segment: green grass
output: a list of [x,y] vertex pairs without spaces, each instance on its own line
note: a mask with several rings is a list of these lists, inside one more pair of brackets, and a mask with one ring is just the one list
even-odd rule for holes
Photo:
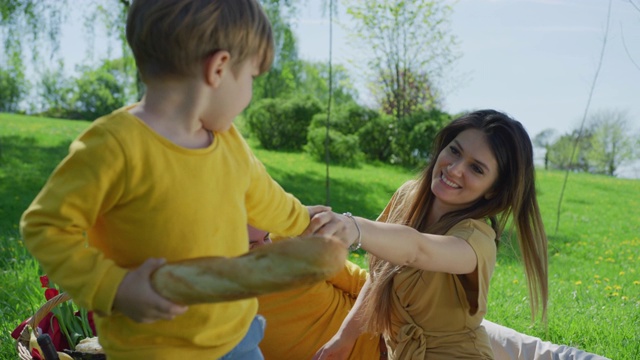
[[[549,237],[550,275],[549,321],[547,327],[531,323],[525,277],[514,246],[508,240],[501,246],[496,271],[492,281],[487,318],[520,331],[557,343],[571,345],[615,359],[640,359],[640,222],[640,181],[583,174],[570,174],[562,206],[559,229],[556,233],[556,211],[565,173],[538,170],[538,192],[541,209]],[[52,170],[65,155],[70,141],[86,127],[89,123],[0,114],[0,263],[0,359],[15,359],[14,343],[8,334],[20,321],[30,316],[44,301],[38,281],[39,271],[38,265],[19,242],[18,223],[21,214],[38,192]],[[355,214],[373,219],[384,207],[396,188],[405,181],[414,177],[415,173],[394,167],[366,165],[359,169],[330,167],[330,204],[336,212],[350,211]],[[272,152],[260,149],[254,139],[249,138],[249,142],[274,178],[288,191],[300,198],[306,204],[324,204],[326,200],[325,165],[312,161],[306,154]],[[363,252],[351,256],[360,266],[367,266]]]

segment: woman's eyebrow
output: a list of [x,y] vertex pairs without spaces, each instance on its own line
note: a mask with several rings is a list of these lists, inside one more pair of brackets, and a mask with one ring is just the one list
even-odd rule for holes
[[[473,158],[474,162],[481,166],[482,167],[487,171],[490,171],[489,167],[484,163],[476,158]],[[460,150],[461,153],[464,153],[464,149],[462,145],[460,144],[458,140],[454,139],[453,141]]]

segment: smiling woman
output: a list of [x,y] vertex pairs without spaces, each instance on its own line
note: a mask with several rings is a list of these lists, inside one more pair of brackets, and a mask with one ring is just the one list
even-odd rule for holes
[[[310,227],[318,233],[336,234],[348,239],[357,239],[363,248],[371,254],[370,274],[353,308],[334,337],[316,355],[317,359],[341,358],[350,352],[363,329],[384,336],[390,359],[407,359],[494,358],[487,332],[481,324],[487,309],[489,283],[495,267],[497,243],[508,218],[513,217],[529,283],[532,313],[542,312],[542,318],[546,316],[547,292],[547,241],[536,198],[532,143],[522,125],[505,114],[492,110],[480,110],[460,117],[443,128],[436,137],[432,152],[435,156],[418,180],[406,183],[394,195],[377,222],[326,212],[313,216]],[[341,217],[346,230],[332,228],[330,220]]]

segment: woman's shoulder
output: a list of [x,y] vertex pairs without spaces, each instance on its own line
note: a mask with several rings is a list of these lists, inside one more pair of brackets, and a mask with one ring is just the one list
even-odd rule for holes
[[488,224],[486,220],[482,219],[475,219],[469,218],[463,220],[459,222],[450,229],[447,233],[449,235],[453,235],[455,236],[459,234],[470,234],[477,231],[485,237],[494,241],[496,234],[492,227]]

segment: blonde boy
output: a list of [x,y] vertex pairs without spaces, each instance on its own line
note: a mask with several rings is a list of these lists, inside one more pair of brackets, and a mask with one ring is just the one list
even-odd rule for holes
[[110,359],[175,359],[262,358],[257,347],[263,324],[256,316],[257,303],[255,299],[187,307],[174,304],[159,296],[150,286],[149,275],[164,262],[203,256],[235,256],[248,251],[246,223],[286,236],[298,235],[306,229],[311,215],[326,208],[321,207],[307,208],[273,181],[232,124],[233,120],[250,102],[253,78],[269,69],[273,56],[273,42],[270,24],[257,0],[134,0],[127,21],[127,37],[148,92],[141,101],[97,120],[71,144],[69,154],[58,166],[22,218],[21,227],[26,246],[41,263],[44,271],[82,306],[99,314],[97,324],[100,341]]

